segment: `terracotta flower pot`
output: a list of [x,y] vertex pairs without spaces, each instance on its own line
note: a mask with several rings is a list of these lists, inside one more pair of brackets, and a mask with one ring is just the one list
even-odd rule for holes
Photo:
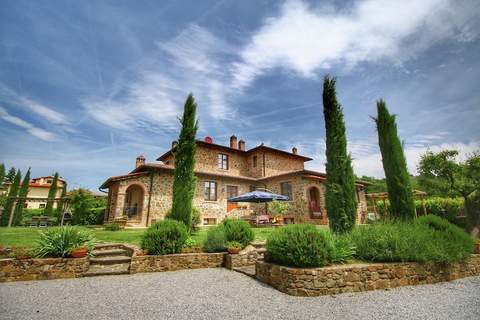
[[474,253],[476,254],[480,254],[480,242],[477,242],[475,245],[474,249]]
[[71,253],[71,256],[74,258],[82,258],[87,256],[88,250],[85,248],[76,248],[78,249],[74,249]]
[[241,250],[241,248],[227,248],[228,253],[233,254],[238,254]]

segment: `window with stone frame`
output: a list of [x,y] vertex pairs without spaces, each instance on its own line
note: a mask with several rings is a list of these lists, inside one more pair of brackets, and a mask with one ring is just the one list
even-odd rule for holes
[[219,153],[217,159],[218,167],[219,169],[228,170],[229,166],[229,156],[225,154],[223,154]]
[[217,182],[213,181],[205,181],[204,186],[204,200],[209,201],[216,201],[217,199]]
[[251,192],[255,191],[256,190],[256,186],[254,185],[250,185],[249,190]]
[[284,182],[280,183],[281,194],[289,197],[289,200],[293,200],[292,186],[291,182],[287,181],[289,182]]
[[256,168],[257,166],[257,156],[255,156],[257,155],[253,156],[253,167]]

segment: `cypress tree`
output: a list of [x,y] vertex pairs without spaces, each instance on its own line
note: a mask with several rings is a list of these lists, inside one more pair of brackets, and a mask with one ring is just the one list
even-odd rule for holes
[[5,167],[3,163],[1,164],[0,165],[0,186],[2,186],[4,181],[5,175]]
[[5,181],[12,182],[13,182],[14,179],[17,172],[17,171],[13,166],[12,169],[11,167],[5,177]]
[[17,196],[21,178],[21,171],[19,170],[18,169],[9,190],[8,195],[2,214],[0,218],[0,226],[8,226],[9,218],[10,218],[11,210]]
[[356,198],[355,179],[350,156],[347,152],[347,143],[345,126],[342,107],[338,102],[336,96],[336,79],[326,75],[324,81],[323,100],[326,131],[326,172],[327,176],[326,185],[326,208],[330,227],[333,232],[342,233],[352,230],[355,224],[357,208]]
[[180,121],[182,126],[175,154],[175,161],[172,209],[170,218],[183,222],[190,231],[191,226],[193,198],[196,187],[196,178],[194,174],[195,156],[196,147],[195,138],[198,127],[198,122],[196,119],[196,104],[192,94],[189,94],[185,104],[183,116]]
[[26,197],[28,193],[29,184],[30,180],[30,168],[29,168],[22,182],[18,195],[18,199],[14,214],[13,222],[12,224],[13,226],[17,226],[21,223],[24,206],[26,202]]
[[48,216],[52,216],[54,213],[53,208],[54,200],[56,196],[57,186],[58,176],[58,172],[56,172],[53,177],[51,185],[49,189],[47,203],[44,211],[44,215]]
[[391,115],[388,110],[386,104],[383,100],[377,101],[377,117],[375,120],[377,127],[380,150],[382,155],[382,161],[385,174],[392,218],[406,220],[415,218],[415,208],[410,179],[407,168],[406,160],[403,151],[402,145],[397,133],[397,127],[395,119],[395,115]]
[[60,200],[57,205],[56,211],[56,215],[58,223],[60,223],[62,218],[63,212],[63,207],[65,203],[66,194],[67,190],[67,185],[68,184],[64,183],[62,189],[62,191]]

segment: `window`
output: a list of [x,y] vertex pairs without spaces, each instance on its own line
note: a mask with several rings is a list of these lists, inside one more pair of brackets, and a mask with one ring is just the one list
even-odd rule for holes
[[252,192],[256,190],[256,186],[254,185],[250,185],[250,192]]
[[41,203],[40,205],[39,203],[39,208],[41,208],[41,209],[46,207],[46,204],[45,203]]
[[293,200],[292,193],[292,189],[291,182],[283,182],[280,184],[281,190],[281,194],[289,197],[289,200]]
[[203,221],[203,225],[215,225],[216,223],[216,218],[204,218]]
[[255,168],[257,165],[257,156],[254,156],[253,159],[253,167]]
[[229,199],[233,197],[236,197],[238,194],[238,187],[236,186],[229,186],[231,185],[227,186],[227,199]]
[[218,154],[218,168],[225,170],[228,170],[228,155],[224,154]]
[[214,181],[206,181],[204,185],[204,199],[208,201],[216,201],[217,199],[217,183]]

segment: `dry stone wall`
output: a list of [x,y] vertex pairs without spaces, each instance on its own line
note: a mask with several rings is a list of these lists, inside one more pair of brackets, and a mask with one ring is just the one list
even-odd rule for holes
[[161,256],[136,256],[132,257],[130,269],[130,273],[153,272],[159,272],[180,270],[187,269],[210,268],[217,268],[223,266],[224,258],[225,253],[190,253],[186,254],[176,254]]
[[430,263],[423,264],[417,263],[394,263],[370,264],[344,265],[320,268],[291,268],[257,260],[256,267],[256,278],[260,281],[270,285],[282,292],[296,296],[314,296],[392,288],[402,286],[422,284],[429,284],[457,279],[476,275],[480,275],[480,255],[473,255],[465,262],[446,265]]

